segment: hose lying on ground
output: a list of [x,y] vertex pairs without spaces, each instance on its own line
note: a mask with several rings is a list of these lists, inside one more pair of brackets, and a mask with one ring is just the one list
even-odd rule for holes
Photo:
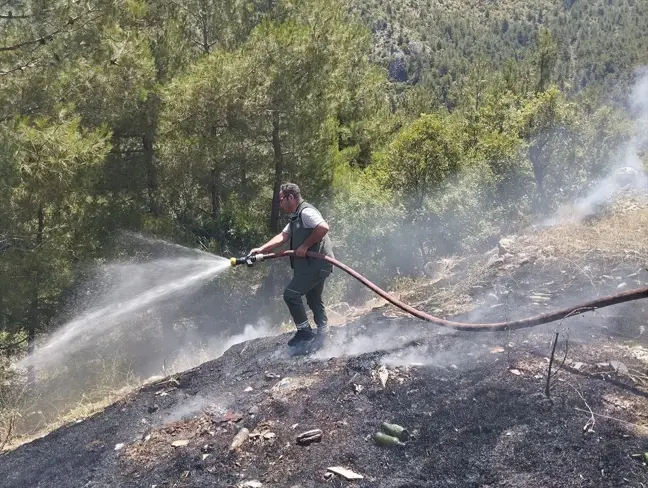
[[[468,323],[452,321],[438,318],[416,309],[392,296],[352,269],[333,258],[309,251],[305,254],[310,258],[322,259],[341,269],[362,283],[380,296],[394,305],[416,317],[433,323],[440,326],[465,331],[488,331],[511,330],[526,328],[563,319],[572,315],[617,304],[644,298],[648,298],[648,287],[630,290],[613,295],[599,298],[567,308],[524,319],[504,322],[488,323]],[[231,258],[232,266],[242,264],[251,265],[255,262],[294,255],[294,251],[288,250],[280,253],[260,254],[243,258]]]

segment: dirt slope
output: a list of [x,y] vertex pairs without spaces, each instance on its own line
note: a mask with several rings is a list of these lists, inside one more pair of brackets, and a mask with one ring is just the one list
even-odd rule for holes
[[[648,467],[638,455],[648,451],[648,349],[645,331],[648,303],[634,302],[570,318],[562,323],[508,333],[456,333],[399,315],[392,306],[382,307],[336,330],[328,345],[311,356],[290,356],[285,345],[288,335],[259,339],[234,346],[220,358],[180,375],[151,384],[93,417],[58,430],[0,457],[0,485],[14,488],[55,487],[193,487],[214,486],[313,487],[317,486],[444,487],[638,487],[648,485]],[[501,256],[485,256],[487,264],[478,278],[465,285],[469,273],[456,270],[411,292],[430,313],[441,305],[437,299],[425,304],[424,295],[435,296],[432,290],[447,289],[480,307],[458,318],[493,320],[521,317],[577,302],[583,298],[647,284],[648,272],[641,265],[643,257],[633,254],[622,260],[587,255],[588,269],[572,255],[568,262],[554,249],[538,248],[536,254],[523,239]],[[377,446],[372,437],[383,421],[399,423],[413,434],[404,446]],[[551,383],[551,402],[544,395],[550,346],[556,327],[560,333],[555,362],[568,358]],[[305,446],[296,444],[297,434],[312,429],[322,429],[322,441]],[[233,452],[228,449],[239,428],[247,427],[252,436]],[[353,481],[326,472],[332,466],[342,466],[364,477]]]

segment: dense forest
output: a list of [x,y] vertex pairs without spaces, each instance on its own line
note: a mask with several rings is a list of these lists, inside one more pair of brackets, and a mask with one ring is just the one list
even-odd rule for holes
[[[23,0],[0,0],[0,346],[5,357],[19,357],[36,348],[38,341],[72,313],[67,304],[98,263],[143,258],[123,241],[124,231],[150,236],[225,256],[244,253],[281,229],[284,216],[279,213],[278,188],[283,181],[298,182],[307,200],[319,206],[329,222],[337,257],[383,286],[395,277],[417,275],[425,263],[445,255],[485,249],[498,237],[554,212],[559,206],[587,193],[592,184],[620,164],[619,154],[636,133],[628,97],[648,55],[648,3],[637,0],[504,1],[402,0],[346,3],[342,0]],[[274,264],[210,284],[212,296],[229,295],[216,321],[235,325],[251,318],[245,303],[261,303],[278,314],[286,313],[276,300],[285,269]],[[354,285],[337,276],[328,300],[349,300]]]

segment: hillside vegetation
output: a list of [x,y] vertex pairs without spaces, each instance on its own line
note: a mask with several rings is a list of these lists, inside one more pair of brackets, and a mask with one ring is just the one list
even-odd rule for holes
[[[451,94],[453,85],[466,75],[476,61],[501,69],[514,67],[511,61],[531,60],[543,28],[550,30],[556,45],[552,80],[570,96],[578,96],[586,88],[605,96],[611,96],[622,102],[633,68],[644,59],[648,49],[648,41],[643,34],[648,27],[648,4],[634,0],[554,1],[525,2],[512,0],[492,2],[466,1],[399,1],[382,0],[374,2],[358,2],[355,7],[374,32],[376,60],[383,65],[390,67],[392,78],[412,84],[421,83],[435,92],[439,100],[448,103],[457,102]],[[533,84],[540,81],[527,71],[527,82]]]

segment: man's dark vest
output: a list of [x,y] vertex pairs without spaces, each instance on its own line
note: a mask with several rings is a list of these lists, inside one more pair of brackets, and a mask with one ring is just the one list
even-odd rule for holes
[[[302,219],[302,211],[307,208],[312,208],[316,210],[315,207],[304,201],[302,201],[297,208],[290,222],[290,249],[295,250],[301,246],[315,229],[309,228],[305,228]],[[324,260],[308,258],[298,258],[291,256],[291,266],[294,270],[295,274],[304,274],[317,273],[321,270],[332,272],[332,265]],[[318,253],[334,258],[330,237],[327,233],[321,241],[316,243],[309,248],[309,250]]]

